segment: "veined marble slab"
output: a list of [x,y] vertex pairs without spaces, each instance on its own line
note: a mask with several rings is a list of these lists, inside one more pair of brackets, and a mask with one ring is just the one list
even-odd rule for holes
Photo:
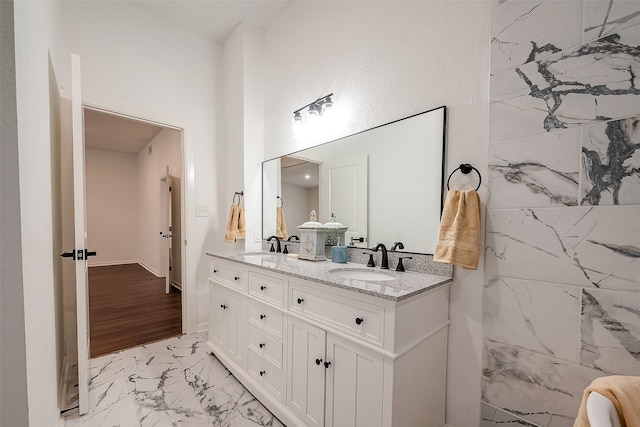
[[487,202],[489,208],[535,207],[558,206],[578,206],[580,164],[579,157],[581,138],[581,129],[575,128],[557,132],[542,134],[505,141],[489,145],[489,179],[491,187],[491,196]]
[[572,427],[579,407],[584,389],[597,377],[603,376],[602,372],[575,364],[513,347],[491,342],[485,340],[485,345],[482,393],[483,400],[497,407],[502,408],[534,424],[547,427]]
[[539,427],[537,425],[515,416],[499,408],[497,408],[485,402],[481,402],[481,416],[480,427]]
[[589,287],[637,291],[640,287],[640,206],[603,206],[599,207],[580,207],[498,210],[487,210],[485,269],[488,275],[511,277]]
[[494,1],[492,7],[491,23],[492,27],[491,52],[491,75],[532,61],[542,59],[552,54],[582,43],[582,4],[578,1],[516,1],[498,2]]
[[640,97],[640,85],[638,81],[640,74],[640,25],[574,48],[554,54],[542,60],[531,62],[507,71],[491,76],[490,115],[490,141],[495,142],[583,125],[593,122],[628,117],[639,113]]
[[640,116],[635,116],[626,119],[594,124],[583,129],[582,155],[582,181],[581,185],[582,205],[603,205],[640,204]]
[[589,289],[584,289],[582,300],[582,322],[581,326],[582,346],[580,361],[582,365],[593,367],[608,372],[623,375],[640,376],[640,293],[631,293]]
[[280,422],[236,380],[216,358],[207,352],[205,334],[192,334],[139,347],[91,360],[89,400],[90,412],[83,416],[71,415],[66,418],[67,427],[112,425],[137,427],[150,426],[210,426],[230,427],[283,426]]
[[584,32],[583,41],[588,42],[633,26],[640,24],[640,2],[633,0],[590,0],[584,2]]
[[580,304],[580,287],[564,286],[555,284],[508,278],[489,277],[484,287],[483,300],[483,336],[487,339],[527,349],[575,363],[578,362],[580,350],[580,324],[579,320]]

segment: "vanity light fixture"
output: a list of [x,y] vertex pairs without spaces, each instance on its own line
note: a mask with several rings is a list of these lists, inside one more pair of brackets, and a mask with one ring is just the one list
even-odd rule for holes
[[327,112],[335,105],[332,100],[333,92],[331,94],[321,97],[314,101],[294,111],[294,115],[293,119],[294,123],[301,123],[303,120],[302,113],[304,109],[308,108],[307,113],[308,118],[314,118],[318,117]]

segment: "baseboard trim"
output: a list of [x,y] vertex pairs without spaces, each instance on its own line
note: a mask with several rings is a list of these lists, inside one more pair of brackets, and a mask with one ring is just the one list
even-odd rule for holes
[[111,266],[114,265],[137,264],[140,262],[138,260],[122,260],[118,261],[109,261],[93,262],[89,262],[88,265],[90,267]]
[[157,277],[165,277],[162,275],[156,270],[144,263],[143,261],[139,260],[138,259],[137,263],[148,271],[153,274]]

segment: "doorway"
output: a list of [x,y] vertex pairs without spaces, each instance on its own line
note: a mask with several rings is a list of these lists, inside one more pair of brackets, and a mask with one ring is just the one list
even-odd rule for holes
[[[182,258],[180,240],[172,237],[181,234],[181,219],[184,205],[180,195],[183,158],[183,130],[120,114],[84,106],[87,234],[87,245],[97,252],[97,256],[89,260],[89,311],[90,355],[94,357],[181,334],[184,303],[181,287]],[[169,205],[169,214],[163,214]]]

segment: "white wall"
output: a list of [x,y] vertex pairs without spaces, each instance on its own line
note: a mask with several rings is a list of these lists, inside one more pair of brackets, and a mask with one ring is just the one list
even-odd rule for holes
[[[226,196],[221,210],[222,201],[215,192],[218,185],[223,186],[227,162],[222,155],[220,122],[221,102],[221,46],[173,24],[130,3],[118,2],[96,2],[62,1],[51,3],[58,11],[55,29],[59,38],[54,51],[54,63],[64,96],[69,85],[70,53],[81,55],[84,99],[90,104],[185,128],[184,136],[188,157],[186,163],[190,167],[183,171],[186,189],[193,188],[192,193],[186,192],[186,232],[188,263],[185,267],[188,281],[184,288],[193,289],[191,301],[207,301],[206,260],[203,250],[205,240],[210,241],[208,247],[215,251],[224,248],[222,237],[215,239],[208,236],[223,236],[229,202]],[[189,331],[207,323],[207,312],[193,308],[186,323]],[[209,206],[210,218],[195,218],[195,204]]]
[[[296,145],[292,137],[291,120],[293,111],[327,93],[335,92],[334,103],[348,115],[342,129],[333,129],[333,135],[349,134],[442,105],[449,107],[447,172],[463,162],[474,164],[482,173],[486,173],[488,137],[488,99],[490,3],[471,1],[412,2],[390,1],[382,2],[293,2],[265,34],[265,99],[270,100],[265,112],[264,158],[273,158],[305,147]],[[477,426],[480,414],[481,344],[481,302],[483,274],[482,267],[477,271],[456,270],[451,295],[447,396],[447,423],[456,427]],[[258,166],[245,163],[245,168]]]
[[[137,251],[139,262],[149,270],[158,276],[163,276],[163,252],[164,244],[160,235],[161,228],[162,202],[162,185],[161,180],[166,174],[166,166],[169,166],[169,173],[174,176],[181,177],[181,132],[171,129],[163,129],[149,144],[137,154],[137,191],[139,207],[136,220],[138,225],[139,234],[137,236]],[[149,154],[149,147],[153,148]]]
[[297,227],[305,222],[309,221],[309,216],[312,209],[319,213],[318,196],[318,187],[311,188],[307,188],[285,184],[282,184],[281,189],[282,197],[286,204],[284,205],[285,219],[289,236],[294,235],[300,235],[299,231]]
[[89,266],[110,265],[130,263],[136,263],[138,259],[138,180],[137,156],[134,154],[92,149],[86,149],[85,154],[86,185],[87,235],[87,245],[89,249],[97,252],[97,256],[90,259]]
[[19,154],[21,225],[22,229],[22,273],[23,277],[27,382],[29,409],[29,426],[55,426],[59,419],[57,373],[61,362],[58,357],[59,338],[56,334],[56,304],[53,260],[59,256],[54,250],[53,243],[51,144],[48,49],[55,39],[55,4],[46,2],[17,1],[15,7],[16,86]]
[[23,280],[21,266],[22,262],[18,144],[18,131],[16,107],[14,32],[13,21],[14,9],[12,1],[1,1],[0,6],[0,90],[1,94],[0,137],[2,141],[0,148],[0,379],[0,425],[13,426],[28,425],[27,385]]

